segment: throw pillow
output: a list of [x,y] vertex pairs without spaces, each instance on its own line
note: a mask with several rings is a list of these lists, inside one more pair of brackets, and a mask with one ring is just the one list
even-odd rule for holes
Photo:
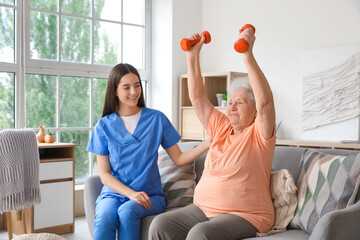
[[294,218],[291,224],[292,227],[299,228],[311,234],[318,220],[324,215],[332,211],[345,208],[353,203],[358,190],[358,184],[360,180],[360,154],[348,156],[340,156],[323,153],[310,149],[306,149],[303,153],[299,169],[299,176],[297,184],[298,192],[298,204]]
[[297,195],[296,193],[297,189],[290,171],[286,169],[282,169],[278,171],[272,171],[270,181],[270,190],[275,212],[275,217],[274,224],[272,228],[269,232],[265,233],[257,233],[257,236],[265,236],[285,231],[288,225],[294,216],[297,203]]
[[182,207],[192,203],[193,199],[195,184],[195,179],[196,177],[194,169],[194,162],[181,167],[176,166],[168,155],[165,150],[160,150],[158,158],[158,164],[161,180],[163,190],[165,195],[165,199],[168,204],[165,208]]

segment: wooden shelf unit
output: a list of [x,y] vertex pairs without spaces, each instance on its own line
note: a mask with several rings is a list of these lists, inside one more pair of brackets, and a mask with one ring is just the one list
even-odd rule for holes
[[289,146],[293,147],[310,148],[314,148],[333,149],[337,149],[360,150],[360,143],[345,143],[332,141],[328,141],[300,140],[277,139],[276,141],[276,145],[279,146]]
[[[35,233],[46,232],[60,234],[74,232],[75,226],[74,196],[75,176],[75,150],[76,144],[62,143],[38,143],[40,162],[40,180],[41,202],[40,204],[25,209],[25,225],[26,233]],[[23,234],[22,221],[17,218],[17,213],[12,211],[12,220],[13,232],[18,235]]]
[[[197,117],[194,109],[189,98],[188,85],[187,81],[189,76],[186,74],[180,75],[179,84],[179,132],[182,137],[182,141],[204,141],[206,138],[206,132],[201,123]],[[241,77],[247,77],[247,73],[231,72],[216,72],[212,73],[202,73],[203,80],[206,94],[213,105],[218,109],[226,114],[227,107],[219,107],[217,102],[216,93],[225,90],[229,93],[229,87],[231,82],[234,78]]]

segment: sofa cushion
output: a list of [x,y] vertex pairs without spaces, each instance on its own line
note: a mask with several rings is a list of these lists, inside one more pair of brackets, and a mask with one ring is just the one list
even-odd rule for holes
[[302,154],[304,150],[300,148],[294,147],[276,146],[274,153],[274,155],[272,165],[272,171],[277,171],[283,169],[288,169],[292,174],[293,175],[295,184],[297,181],[297,175]]
[[181,167],[176,166],[168,155],[165,150],[160,150],[158,158],[158,164],[161,180],[162,186],[165,196],[165,198],[168,204],[165,208],[182,207],[192,203],[193,199],[195,185],[195,181],[194,162]]
[[360,154],[346,156],[336,155],[332,155],[309,149],[305,149],[300,162],[297,185],[298,191],[298,204],[295,216],[291,223],[292,227],[296,227],[302,229],[307,232],[311,233],[319,219],[325,214],[334,210],[345,208],[354,203],[355,197],[357,193],[358,189],[360,169]]
[[265,236],[261,237],[254,237],[242,239],[245,240],[286,240],[290,240],[288,239],[295,240],[309,240],[310,236],[309,234],[304,231],[300,230],[291,229],[284,232],[274,234],[274,235]]

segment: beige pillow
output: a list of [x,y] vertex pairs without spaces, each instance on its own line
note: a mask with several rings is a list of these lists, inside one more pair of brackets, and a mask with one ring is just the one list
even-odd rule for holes
[[294,216],[297,204],[297,193],[296,195],[297,188],[294,182],[293,177],[290,171],[286,169],[283,169],[278,171],[273,171],[271,174],[270,185],[270,189],[275,211],[275,216],[274,225],[270,231],[266,233],[258,233],[257,236],[264,236],[280,232],[286,231],[286,228]]

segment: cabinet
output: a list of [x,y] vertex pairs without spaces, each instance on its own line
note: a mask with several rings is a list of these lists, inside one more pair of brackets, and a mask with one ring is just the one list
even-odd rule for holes
[[[32,233],[47,232],[59,234],[74,232],[74,196],[75,164],[75,144],[63,143],[39,143],[40,169],[40,180],[41,204],[25,209],[25,225],[26,233]],[[23,223],[16,212],[12,212],[12,220],[13,232],[18,235],[23,233]]]
[[[206,137],[206,132],[201,123],[197,117],[194,109],[189,98],[188,85],[188,74],[180,75],[179,84],[179,132],[182,137],[182,141],[192,141],[196,140],[200,141],[204,141]],[[246,77],[248,73],[230,72],[215,72],[213,73],[202,73],[203,80],[206,94],[212,104],[219,110],[226,114],[227,107],[219,107],[217,102],[216,93],[225,90],[229,93],[229,87],[232,80],[239,77]]]

